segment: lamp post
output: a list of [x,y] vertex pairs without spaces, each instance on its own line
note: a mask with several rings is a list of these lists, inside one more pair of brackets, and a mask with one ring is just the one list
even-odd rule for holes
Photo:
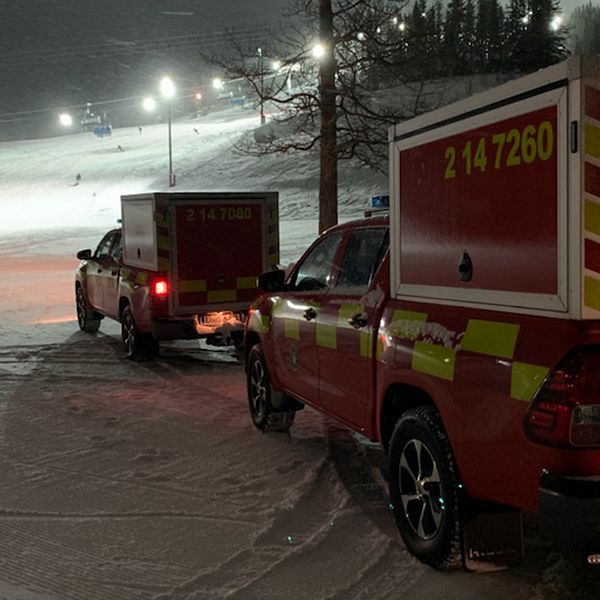
[[172,81],[169,77],[165,77],[160,81],[161,92],[167,101],[168,134],[168,146],[169,168],[169,176],[168,183],[169,187],[175,187],[176,183],[175,173],[173,173],[172,158],[172,104],[171,100],[175,95],[175,87]]
[[264,82],[263,61],[263,57],[262,48],[257,48],[258,65],[260,76],[260,121],[261,125],[265,124],[264,103]]

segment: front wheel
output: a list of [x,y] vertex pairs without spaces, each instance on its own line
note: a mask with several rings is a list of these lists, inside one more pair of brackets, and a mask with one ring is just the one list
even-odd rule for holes
[[247,362],[247,391],[251,418],[255,427],[263,431],[270,431],[284,432],[289,430],[294,420],[295,410],[275,410],[272,401],[274,392],[271,385],[270,378],[260,343],[256,344],[251,349]]
[[77,283],[76,290],[76,310],[79,328],[85,332],[92,333],[97,332],[100,326],[101,319],[101,315],[88,307],[83,289],[81,285]]
[[131,308],[127,305],[123,311],[121,318],[121,323],[122,339],[125,351],[126,357],[133,360],[144,358],[150,358],[158,353],[158,342],[151,334],[139,332],[136,325]]
[[408,550],[423,562],[433,567],[450,568],[459,566],[461,562],[461,552],[459,518],[459,491],[456,468],[448,439],[437,411],[432,407],[420,407],[407,411],[398,421],[391,440],[389,462],[390,475],[389,480],[391,501],[398,527]]

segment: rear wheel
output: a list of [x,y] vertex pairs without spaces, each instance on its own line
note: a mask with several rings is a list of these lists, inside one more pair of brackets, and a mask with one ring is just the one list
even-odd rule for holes
[[76,309],[79,328],[83,331],[90,333],[98,332],[102,316],[88,307],[83,289],[81,285],[77,283],[76,290]]
[[254,426],[263,431],[270,431],[284,432],[289,430],[294,420],[295,414],[294,410],[275,411],[272,402],[274,393],[271,384],[269,375],[260,343],[251,348],[247,363],[247,388],[250,413]]
[[136,325],[131,308],[127,305],[122,312],[121,321],[122,339],[125,351],[126,357],[133,360],[144,358],[149,358],[157,354],[159,348],[157,340],[151,334],[139,332]]
[[448,439],[437,411],[432,407],[420,407],[407,411],[398,421],[390,443],[390,475],[389,482],[391,499],[397,524],[408,550],[423,562],[434,567],[451,568],[460,566],[461,560],[457,473]]

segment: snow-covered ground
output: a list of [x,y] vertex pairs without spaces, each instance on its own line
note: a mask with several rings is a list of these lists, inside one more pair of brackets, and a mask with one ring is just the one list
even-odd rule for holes
[[[164,344],[157,360],[133,363],[123,358],[118,325],[105,320],[96,336],[78,331],[73,304],[73,279],[77,250],[95,246],[102,234],[117,223],[120,194],[165,189],[167,177],[167,139],[164,125],[116,130],[111,138],[98,139],[89,134],[0,145],[0,566],[0,598],[11,600],[111,600],[150,599],[243,600],[526,599],[599,598],[600,576],[575,557],[552,555],[535,530],[527,528],[527,552],[523,565],[507,572],[478,575],[436,572],[420,564],[405,552],[389,512],[382,451],[308,410],[299,413],[289,435],[257,433],[247,415],[244,375],[238,356],[232,349],[211,349],[192,341]],[[234,109],[173,125],[174,161],[178,191],[271,189],[280,191],[282,263],[294,260],[316,235],[317,164],[314,157],[275,156],[251,159],[233,151],[236,140],[257,126],[257,115]],[[385,180],[356,168],[342,168],[341,218],[360,216],[367,196],[385,190]]]

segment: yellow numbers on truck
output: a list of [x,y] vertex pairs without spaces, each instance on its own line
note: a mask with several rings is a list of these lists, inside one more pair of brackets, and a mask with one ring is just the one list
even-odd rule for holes
[[455,179],[458,170],[469,176],[477,172],[485,172],[488,166],[488,155],[493,158],[493,168],[497,170],[550,159],[554,152],[554,129],[551,121],[543,121],[537,128],[533,125],[528,125],[522,129],[513,128],[508,131],[495,133],[490,138],[484,137],[474,140],[468,140],[464,145],[460,153],[461,160],[457,160],[457,149],[453,146],[447,146],[444,151],[445,165],[444,179]]
[[186,221],[198,221],[202,222],[219,221],[250,220],[252,219],[252,209],[249,207],[221,207],[217,208],[190,208],[186,209]]

